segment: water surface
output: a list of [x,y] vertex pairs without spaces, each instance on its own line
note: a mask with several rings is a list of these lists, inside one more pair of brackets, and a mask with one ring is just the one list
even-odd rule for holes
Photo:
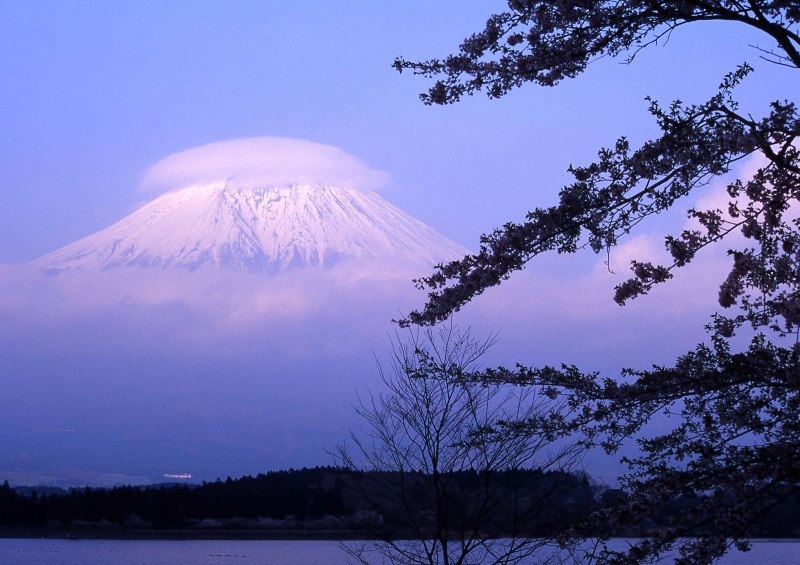
[[[258,565],[343,565],[349,562],[338,541],[228,540],[198,540],[184,541],[162,540],[71,540],[49,539],[0,539],[0,565]],[[750,553],[731,551],[719,563],[723,565],[800,565],[800,540],[756,540]],[[627,540],[612,540],[612,545],[621,549]]]

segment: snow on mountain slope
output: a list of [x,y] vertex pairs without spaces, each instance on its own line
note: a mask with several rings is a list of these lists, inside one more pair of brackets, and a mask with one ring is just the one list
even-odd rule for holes
[[247,272],[279,272],[295,266],[330,265],[343,258],[396,257],[434,264],[463,256],[466,250],[387,202],[375,193],[322,185],[298,185],[287,187],[237,187],[225,182],[193,186],[161,196],[110,227],[64,247],[35,261],[34,265],[52,272],[88,269],[111,269],[122,266],[198,268],[204,266],[224,267]]

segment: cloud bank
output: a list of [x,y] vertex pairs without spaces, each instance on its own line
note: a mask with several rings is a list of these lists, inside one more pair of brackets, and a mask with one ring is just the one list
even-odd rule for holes
[[[358,391],[380,390],[376,361],[386,362],[390,354],[388,336],[398,329],[390,321],[421,305],[425,294],[415,290],[409,279],[427,273],[431,267],[408,269],[380,262],[344,261],[329,269],[300,269],[269,277],[226,271],[142,270],[77,271],[50,276],[29,266],[0,267],[0,371],[8,388],[0,401],[0,472],[25,483],[49,477],[53,484],[103,484],[102,476],[122,474],[159,480],[163,473],[181,469],[202,480],[262,472],[266,470],[331,463],[324,450],[340,443],[359,422],[352,408]],[[565,264],[561,256],[522,273],[482,296],[457,316],[456,323],[472,327],[477,337],[499,330],[501,339],[485,361],[487,365],[521,362],[536,365],[569,362],[613,376],[619,367],[671,361],[703,337],[702,325],[714,307],[714,281],[715,265],[690,265],[688,275],[621,309],[611,301],[615,277],[596,258],[569,273],[554,273]],[[650,250],[650,241],[632,241],[630,254]],[[41,434],[35,430],[75,429],[69,434]]]
[[[375,361],[394,328],[392,321],[420,299],[410,280],[431,268],[377,260],[344,260],[327,269],[297,269],[268,277],[226,270],[140,269],[65,272],[53,277],[32,266],[0,266],[0,370],[7,393],[0,398],[0,477],[10,477],[20,484],[45,481],[51,484],[106,484],[105,476],[127,475],[157,480],[166,472],[190,472],[199,480],[331,463],[326,450],[343,441],[357,420],[352,407],[358,391],[378,384]],[[74,429],[74,433],[44,433],[36,430]]]
[[363,190],[377,190],[387,184],[389,177],[387,173],[372,168],[365,162],[333,146],[297,139],[277,137],[253,137],[212,143],[192,148],[167,156],[147,170],[141,183],[141,190],[150,194],[159,194],[197,184],[208,184],[227,181],[242,189],[269,186],[283,186],[295,184],[325,184],[342,186]]

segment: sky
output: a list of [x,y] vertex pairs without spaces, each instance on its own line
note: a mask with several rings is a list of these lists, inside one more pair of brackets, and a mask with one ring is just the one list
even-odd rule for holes
[[[325,450],[346,438],[356,391],[376,384],[375,363],[386,353],[392,318],[421,302],[405,275],[346,289],[323,277],[306,290],[310,308],[254,317],[241,301],[253,299],[237,281],[216,280],[213,294],[186,291],[192,280],[163,282],[181,290],[173,299],[146,305],[111,298],[112,282],[56,283],[20,273],[18,267],[120,220],[176,178],[174,166],[165,177],[164,159],[207,144],[266,135],[328,145],[380,174],[373,181],[384,198],[467,248],[475,249],[480,235],[537,207],[553,203],[570,164],[585,164],[622,134],[639,143],[655,132],[644,97],[700,103],[712,95],[722,76],[745,60],[757,69],[738,92],[744,108],[759,116],[768,102],[799,90],[790,70],[763,62],[751,45],[769,46],[767,40],[734,25],[703,24],[676,31],[665,44],[643,50],[630,66],[617,59],[599,59],[581,76],[550,89],[529,85],[497,101],[476,96],[449,107],[425,107],[417,98],[428,82],[390,67],[395,57],[418,59],[446,56],[502,2],[455,1],[391,3],[343,0],[288,2],[18,2],[7,5],[0,23],[0,175],[5,185],[0,215],[0,373],[7,392],[0,422],[0,471],[18,482],[107,483],[156,480],[163,472],[191,472],[202,479],[332,462]],[[684,225],[679,213],[644,224],[611,258],[614,273],[597,256],[547,257],[466,308],[461,317],[479,332],[501,334],[490,361],[543,363],[574,362],[609,371],[627,365],[667,362],[699,341],[725,266],[724,253],[711,254],[668,286],[622,310],[611,302],[611,291],[631,258],[664,253],[658,234]],[[274,283],[276,296],[307,284],[287,279]],[[701,197],[712,202],[720,185],[708,187]],[[213,301],[176,299],[188,296],[215,296]]]

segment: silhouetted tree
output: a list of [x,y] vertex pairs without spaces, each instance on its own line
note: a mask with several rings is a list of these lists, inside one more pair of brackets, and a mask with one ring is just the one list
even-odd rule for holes
[[[358,410],[366,428],[350,435],[354,449],[339,448],[337,459],[349,469],[365,471],[360,493],[375,513],[371,526],[381,540],[348,547],[350,554],[368,564],[375,552],[392,563],[414,564],[508,563],[539,558],[541,563],[553,558],[554,543],[545,536],[533,537],[571,512],[586,512],[592,496],[568,473],[549,474],[546,489],[541,469],[564,469],[574,463],[576,452],[572,447],[555,444],[551,435],[533,433],[529,427],[517,433],[505,429],[498,434],[496,422],[527,421],[558,412],[557,404],[537,396],[533,390],[504,385],[476,383],[464,377],[477,369],[478,361],[492,341],[477,342],[468,334],[450,326],[411,335],[409,343],[394,342],[394,357],[389,369],[380,371],[386,392],[362,399]],[[556,516],[547,509],[558,507],[562,515]],[[538,468],[537,473],[524,469],[532,464]]]
[[[402,323],[428,325],[443,320],[491,286],[497,285],[538,255],[550,251],[572,253],[589,246],[594,252],[608,252],[646,217],[666,211],[693,195],[697,188],[731,172],[733,166],[747,157],[758,164],[755,174],[727,183],[728,203],[719,209],[686,211],[697,227],[664,238],[672,262],[662,265],[634,260],[630,279],[617,286],[614,299],[621,305],[671,278],[675,270],[690,263],[704,247],[727,244],[732,268],[719,288],[719,304],[727,313],[715,315],[708,325],[710,340],[679,358],[674,366],[623,372],[623,379],[603,379],[572,366],[497,368],[475,376],[484,382],[544,386],[553,398],[565,398],[578,414],[552,419],[537,417],[507,427],[511,435],[528,426],[538,435],[544,427],[555,433],[582,432],[587,445],[600,444],[613,453],[625,438],[639,437],[641,450],[624,482],[626,503],[595,518],[611,533],[647,517],[686,489],[714,494],[623,554],[605,553],[602,559],[638,562],[661,554],[686,535],[700,536],[680,545],[680,563],[706,563],[720,556],[733,544],[744,550],[760,516],[800,490],[800,237],[796,208],[800,189],[799,117],[794,100],[775,100],[760,118],[740,111],[733,91],[753,70],[746,63],[723,77],[718,92],[704,103],[661,105],[651,99],[649,109],[661,134],[634,149],[624,137],[587,166],[570,168],[575,182],[561,189],[558,205],[529,212],[524,223],[512,222],[482,237],[480,252],[438,267],[434,274],[418,282],[430,295],[423,309],[410,313]],[[579,74],[598,56],[634,55],[685,25],[703,21],[722,21],[762,31],[768,47],[756,47],[758,56],[796,71],[800,66],[800,3],[786,0],[559,0],[509,0],[507,11],[490,16],[485,29],[467,38],[453,56],[421,62],[396,59],[395,68],[438,79],[422,99],[426,104],[449,104],[481,90],[494,99],[527,82],[550,86]],[[667,411],[680,416],[674,429],[656,437],[641,436],[642,426],[656,413]]]

